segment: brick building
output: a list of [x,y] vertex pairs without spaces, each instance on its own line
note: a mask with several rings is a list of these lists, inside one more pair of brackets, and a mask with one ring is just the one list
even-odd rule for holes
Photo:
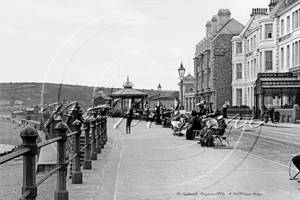
[[217,109],[221,110],[224,103],[226,101],[232,102],[232,89],[231,85],[232,81],[232,45],[231,41],[232,37],[238,35],[243,30],[244,26],[233,18],[230,18],[231,12],[227,9],[220,9],[217,15],[214,15],[211,20],[206,23],[206,37],[201,40],[196,46],[195,59],[194,57],[195,86],[195,104],[203,100],[214,103],[212,105],[213,110]]

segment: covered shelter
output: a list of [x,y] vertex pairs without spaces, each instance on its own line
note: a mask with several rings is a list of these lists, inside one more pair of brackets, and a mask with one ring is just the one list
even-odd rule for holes
[[269,108],[282,109],[292,109],[295,104],[300,105],[300,80],[290,72],[285,73],[258,73],[258,77],[255,83],[254,93],[255,107],[254,109],[256,114],[255,115],[257,118],[262,115],[264,110]]
[[144,93],[139,91],[132,88],[133,87],[133,83],[129,82],[129,78],[127,76],[127,83],[126,81],[123,85],[123,89],[121,90],[119,90],[109,95],[112,99],[112,102],[114,102],[113,110],[117,110],[121,113],[123,113],[127,111],[133,103],[135,104],[135,108],[138,110],[143,110],[144,100],[144,98],[148,96],[148,95]]

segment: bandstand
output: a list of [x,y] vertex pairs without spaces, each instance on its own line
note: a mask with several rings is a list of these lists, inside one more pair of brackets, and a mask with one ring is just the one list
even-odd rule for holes
[[112,102],[118,102],[113,106],[113,110],[115,111],[118,110],[121,114],[125,113],[133,104],[134,102],[135,106],[135,109],[138,110],[143,110],[144,100],[144,98],[148,96],[148,95],[132,88],[134,86],[133,85],[130,81],[129,83],[129,79],[127,76],[127,82],[124,83],[123,86],[124,89],[117,91],[111,94],[110,97],[112,98]]

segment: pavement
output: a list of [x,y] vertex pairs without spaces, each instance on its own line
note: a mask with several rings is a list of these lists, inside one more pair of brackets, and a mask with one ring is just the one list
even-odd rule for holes
[[[83,184],[72,184],[69,179],[67,186],[69,193],[69,199],[85,199],[123,200],[193,199],[286,199],[299,199],[300,190],[298,188],[300,184],[295,181],[289,180],[289,166],[251,153],[251,151],[244,151],[237,148],[229,149],[215,149],[201,146],[195,141],[190,141],[182,137],[173,136],[171,129],[153,125],[148,130],[146,122],[142,121],[132,128],[131,134],[125,134],[125,121],[116,130],[111,127],[119,120],[115,118],[108,118],[108,141],[97,160],[92,162],[92,170],[83,170]],[[281,124],[273,126],[292,126],[296,130],[299,125]],[[233,147],[237,147],[237,139],[231,142]],[[291,172],[295,174],[297,170],[292,165]],[[237,130],[231,134],[238,134]]]

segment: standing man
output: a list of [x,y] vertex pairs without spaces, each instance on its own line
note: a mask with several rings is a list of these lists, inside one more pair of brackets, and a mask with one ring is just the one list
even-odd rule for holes
[[274,123],[274,107],[272,107],[270,111],[270,118],[272,123]]
[[230,105],[228,101],[226,101],[223,106],[223,111],[222,115],[223,113],[223,118],[226,118],[227,120],[227,109],[229,105]]
[[161,124],[160,115],[161,117],[160,113],[160,110],[161,104],[159,101],[156,106],[156,121],[157,125],[160,125]]
[[127,112],[125,115],[125,118],[127,118],[126,123],[126,134],[130,134],[130,131],[131,123],[133,119],[133,108],[132,108],[128,111]]

